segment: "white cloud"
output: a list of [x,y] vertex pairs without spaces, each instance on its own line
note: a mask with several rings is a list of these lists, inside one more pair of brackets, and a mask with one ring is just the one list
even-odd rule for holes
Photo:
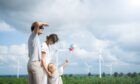
[[130,8],[134,10],[135,9],[139,9],[140,7],[140,1],[138,0],[128,0],[128,4]]
[[1,26],[0,30],[1,32],[5,32],[14,31],[15,29],[10,25],[5,22],[0,22],[0,26]]
[[27,44],[22,44],[20,45],[13,45],[9,46],[9,53],[13,55],[17,55],[22,56],[27,55]]
[[2,46],[1,44],[0,49],[0,54],[7,54],[7,52],[8,48],[6,46]]
[[[73,43],[77,44],[81,49],[78,50],[76,54],[78,58],[79,57],[92,60],[92,61],[97,62],[98,57],[97,50],[99,47],[99,45],[104,48],[104,52],[103,55],[105,61],[110,63],[114,61],[121,62],[119,61],[124,62],[129,64],[133,64],[135,62],[139,63],[139,50],[140,50],[139,46],[140,38],[139,40],[140,32],[139,26],[140,19],[139,14],[140,16],[140,6],[138,6],[139,2],[140,1],[132,0],[117,0],[113,1],[109,0],[105,1],[101,0],[51,0],[33,1],[33,3],[28,3],[28,1],[19,1],[15,0],[8,4],[6,0],[2,1],[2,5],[0,5],[1,10],[0,10],[2,13],[0,14],[2,22],[3,21],[4,21],[2,24],[5,29],[6,30],[0,29],[0,31],[11,31],[11,28],[15,27],[18,31],[19,30],[25,31],[25,33],[29,33],[30,31],[30,26],[32,22],[36,20],[47,21],[49,22],[50,26],[49,28],[44,31],[46,32],[42,38],[43,42],[45,37],[49,33],[56,32],[59,36],[61,41],[64,41],[66,46],[68,46]],[[13,55],[20,56],[27,54],[25,47],[25,45],[11,45],[13,46],[9,46],[9,51],[12,55],[11,55],[11,60],[16,59]],[[5,51],[0,52],[5,54]],[[135,3],[138,2],[137,4]]]
[[[12,70],[8,72],[9,74],[16,73],[17,67],[17,62],[19,59],[20,65],[20,71],[22,72],[26,72],[27,60],[28,62],[27,48],[26,44],[19,44],[21,45],[17,45],[5,46],[0,46],[0,50],[1,50],[0,54],[0,58],[2,59],[0,62],[1,70],[2,70],[9,68],[11,68],[8,70]],[[0,74],[4,74],[3,73],[7,74],[7,72],[4,72],[2,71]],[[22,73],[20,74],[24,74],[26,73]]]

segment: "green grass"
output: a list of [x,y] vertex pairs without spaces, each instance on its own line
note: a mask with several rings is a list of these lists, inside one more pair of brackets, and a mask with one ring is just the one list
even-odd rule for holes
[[27,78],[20,78],[18,79],[14,77],[0,77],[0,84],[29,84],[27,82]]
[[[138,76],[133,78],[127,77],[104,77],[100,79],[101,78],[91,76],[91,77],[86,76],[82,77],[78,76],[74,76],[70,77],[64,76],[63,79],[63,83],[66,84],[140,84],[140,76]],[[0,77],[0,84],[28,84],[27,78],[19,78],[19,79],[12,77],[3,77],[5,78]]]
[[140,84],[140,77],[131,78],[125,77],[104,77],[100,79],[101,78],[95,77],[64,77],[63,80],[64,80],[64,84]]

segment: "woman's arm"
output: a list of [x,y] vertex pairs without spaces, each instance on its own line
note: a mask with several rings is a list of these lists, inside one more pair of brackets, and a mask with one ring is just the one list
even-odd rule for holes
[[41,51],[43,52],[41,52],[42,56],[41,61],[42,64],[44,69],[46,70],[47,69],[46,62],[46,52]]
[[46,52],[43,52],[42,50],[42,60],[41,60],[43,67],[49,76],[52,76],[51,72],[48,71],[48,64],[46,64]]

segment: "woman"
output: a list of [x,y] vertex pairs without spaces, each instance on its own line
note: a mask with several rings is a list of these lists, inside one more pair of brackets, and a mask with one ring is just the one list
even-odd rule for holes
[[[46,64],[53,63],[53,60],[56,58],[53,58],[52,54],[51,45],[54,45],[57,41],[58,43],[58,39],[59,40],[57,35],[55,34],[50,34],[50,35],[46,37],[46,41],[42,44],[42,50],[41,48],[42,54],[42,64],[44,68],[44,69],[48,69],[47,68]],[[48,79],[46,71],[44,70],[43,84],[47,84],[47,77]]]

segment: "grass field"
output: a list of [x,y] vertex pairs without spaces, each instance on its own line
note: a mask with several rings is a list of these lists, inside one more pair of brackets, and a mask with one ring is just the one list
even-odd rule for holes
[[[133,78],[127,77],[104,77],[100,79],[101,78],[90,76],[91,77],[86,76],[82,77],[78,76],[69,77],[65,76],[64,78],[63,76],[63,83],[66,84],[140,84],[140,76],[139,76]],[[28,84],[27,78],[23,78],[23,77],[18,79],[14,77],[0,77],[0,84]]]

